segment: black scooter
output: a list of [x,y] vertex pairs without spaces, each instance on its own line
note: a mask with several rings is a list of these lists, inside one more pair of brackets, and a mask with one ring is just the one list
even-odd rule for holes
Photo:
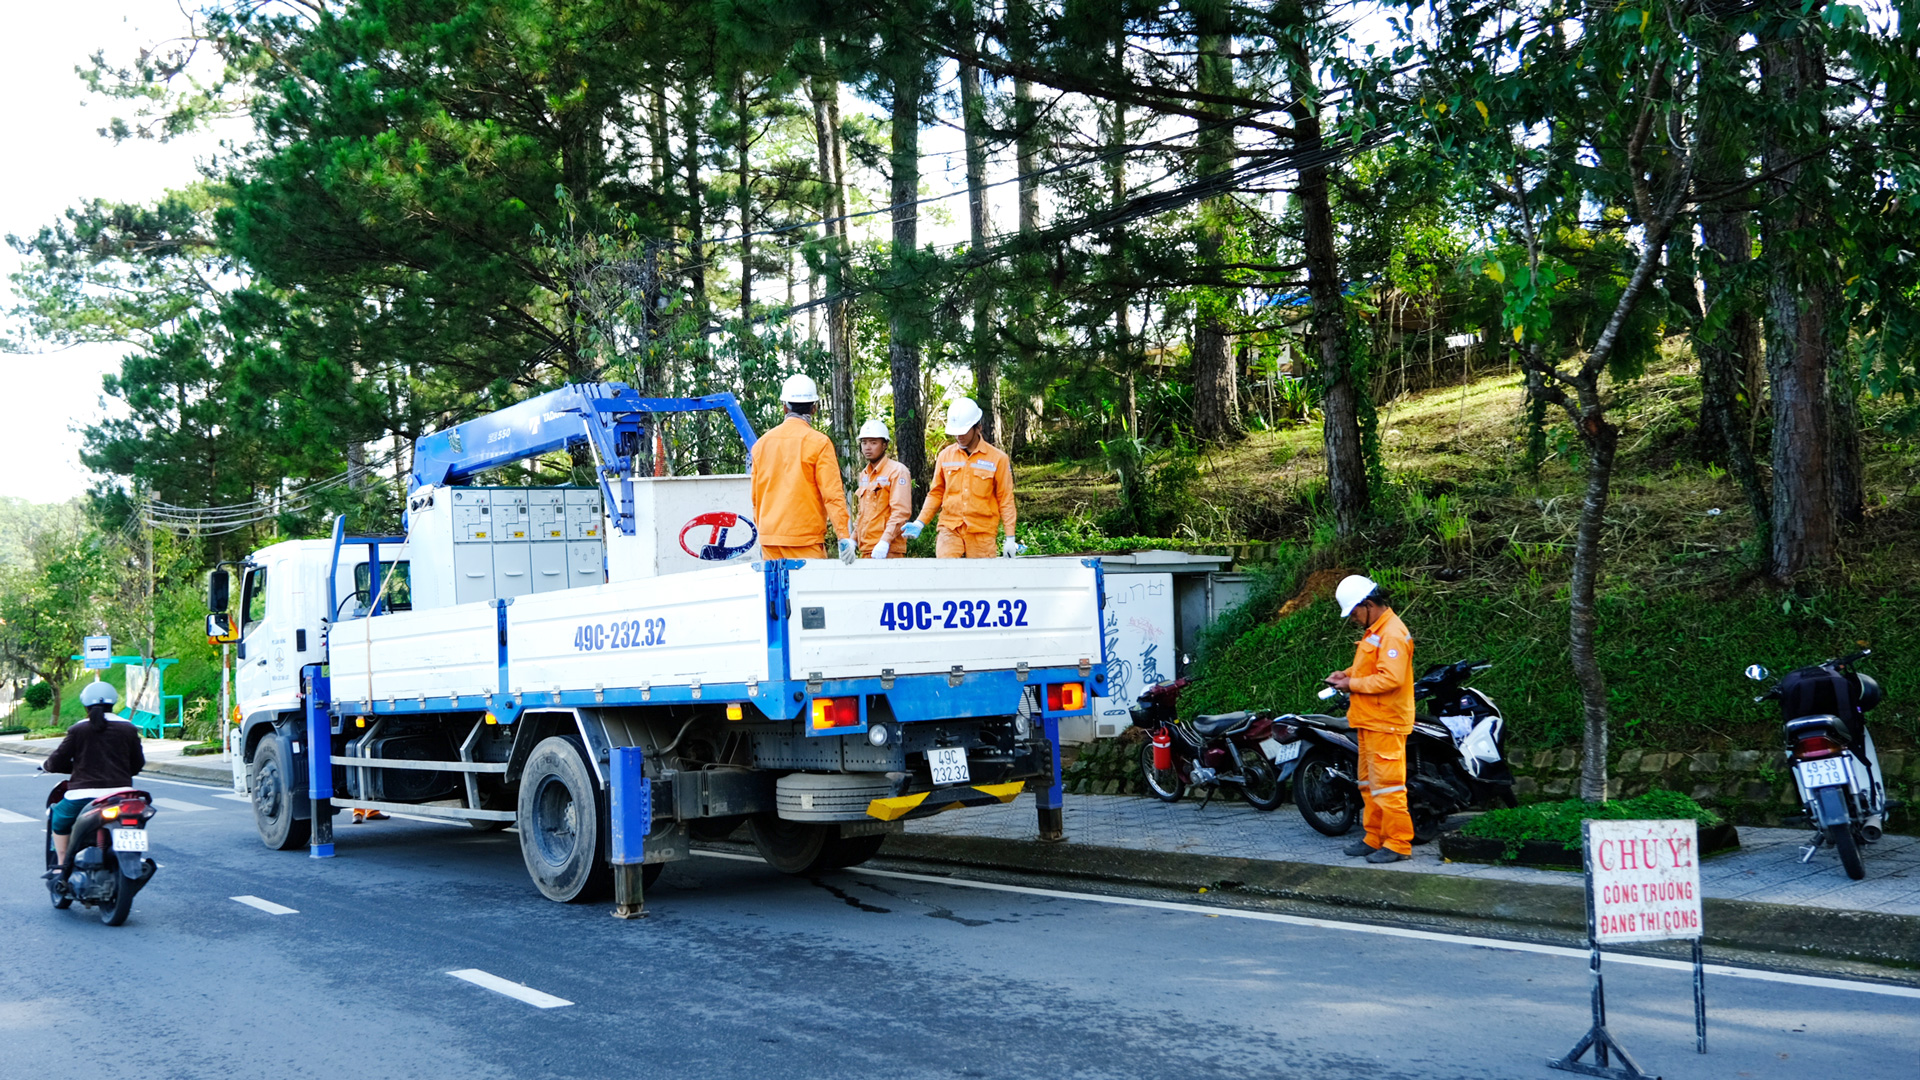
[[69,783],[62,781],[49,794],[46,813],[45,858],[48,875],[47,884],[54,909],[65,910],[77,899],[86,907],[98,909],[99,919],[108,926],[121,926],[128,918],[134,896],[150,881],[158,865],[143,854],[149,849],[146,825],[156,812],[149,792],[130,789],[96,799],[83,808],[75,822],[64,867],[56,863],[51,824],[52,808],[63,799]]
[[[1440,834],[1449,816],[1465,809],[1516,805],[1513,776],[1505,760],[1504,718],[1489,696],[1467,685],[1472,676],[1492,666],[1484,661],[1463,661],[1429,668],[1415,683],[1416,721],[1407,741],[1407,786],[1416,845],[1430,842]],[[1275,718],[1273,737],[1283,744],[1304,743],[1294,775],[1294,800],[1306,822],[1319,833],[1335,837],[1349,833],[1356,822],[1362,805],[1357,785],[1358,738],[1344,717],[1324,714],[1287,714]],[[1320,692],[1321,700],[1346,699],[1345,695],[1329,686]]]
[[[1821,846],[1833,846],[1849,879],[1858,880],[1866,876],[1860,848],[1881,839],[1883,815],[1891,808],[1865,716],[1884,697],[1878,682],[1854,667],[1873,650],[1865,650],[1788,672],[1773,689],[1753,700],[1757,703],[1776,699],[1780,704],[1787,754],[1806,817],[1815,833],[1800,862],[1808,862]],[[1746,668],[1746,676],[1759,682],[1770,674],[1758,664]]]

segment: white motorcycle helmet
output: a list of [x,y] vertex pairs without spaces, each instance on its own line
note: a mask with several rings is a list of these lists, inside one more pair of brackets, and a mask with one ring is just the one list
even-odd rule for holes
[[105,705],[110,708],[116,704],[118,699],[117,692],[113,686],[103,681],[96,680],[83,689],[80,695],[80,701],[83,706]]

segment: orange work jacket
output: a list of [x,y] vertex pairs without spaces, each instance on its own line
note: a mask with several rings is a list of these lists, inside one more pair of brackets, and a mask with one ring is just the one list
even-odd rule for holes
[[751,490],[754,515],[761,543],[779,546],[805,546],[823,542],[827,523],[830,519],[839,538],[852,539],[845,495],[834,447],[829,437],[813,429],[806,419],[789,415],[784,422],[758,439],[752,449]]
[[891,556],[900,553],[893,550],[901,528],[911,517],[911,476],[903,464],[889,457],[862,468],[857,487],[857,512],[854,535],[860,554],[867,555],[883,540],[889,544]]
[[981,438],[970,454],[954,442],[942,449],[936,460],[932,483],[919,517],[921,524],[928,524],[937,512],[939,528],[953,532],[992,535],[1002,524],[1008,537],[1014,536],[1016,521],[1011,464],[1007,455]]
[[1397,615],[1389,609],[1369,627],[1357,645],[1354,661],[1348,670],[1350,698],[1347,717],[1350,727],[1404,735],[1412,731],[1415,713],[1412,665],[1413,643],[1406,627]]

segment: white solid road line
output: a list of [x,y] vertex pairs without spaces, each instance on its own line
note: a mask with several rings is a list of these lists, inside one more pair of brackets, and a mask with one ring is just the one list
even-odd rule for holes
[[537,1008],[548,1009],[574,1005],[571,1001],[530,988],[478,969],[461,969],[446,973],[451,976],[529,1004]]
[[0,824],[30,823],[40,820],[8,810],[0,809]]
[[197,812],[209,812],[215,810],[216,808],[197,803],[167,798],[155,797],[152,802],[156,807],[167,810],[190,813]]
[[268,901],[258,897],[249,895],[229,897],[231,900],[273,915],[285,915],[298,913],[296,909]]
[[[948,877],[855,867],[848,873],[990,891],[1293,925],[1587,960],[1588,950],[1380,925],[1346,922],[1260,911],[1138,898],[1100,895]],[[1920,999],[1919,988],[1710,964],[1703,970],[1717,976]],[[1609,962],[1645,967],[1691,972],[1691,962],[1607,952]],[[736,861],[762,863],[758,856],[700,850],[691,854]]]
[[212,796],[216,798],[250,804],[252,800],[250,795],[241,794],[232,792],[226,792]]

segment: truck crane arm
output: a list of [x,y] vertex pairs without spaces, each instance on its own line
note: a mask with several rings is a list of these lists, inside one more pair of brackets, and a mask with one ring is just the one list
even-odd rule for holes
[[725,411],[742,439],[749,459],[757,437],[732,393],[685,398],[645,398],[623,383],[566,384],[560,388],[415,440],[412,489],[461,483],[484,471],[585,443],[590,446],[613,525],[628,536],[635,532],[632,483],[637,465],[650,460],[648,430],[655,414]]

